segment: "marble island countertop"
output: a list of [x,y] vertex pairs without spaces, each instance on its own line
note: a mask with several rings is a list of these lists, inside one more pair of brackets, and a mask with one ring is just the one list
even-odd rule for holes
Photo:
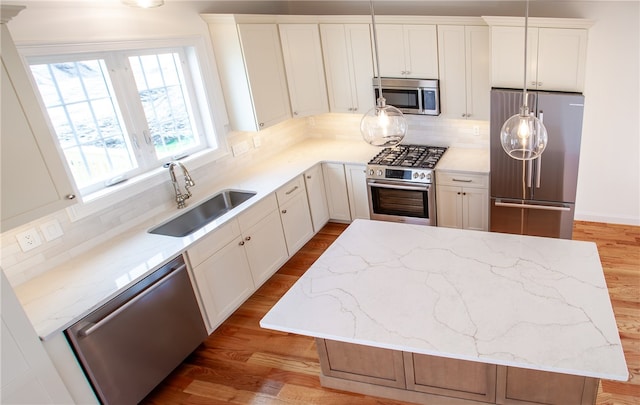
[[356,220],[344,232],[265,316],[260,323],[263,328],[352,343],[465,360],[615,380],[627,381],[628,372],[596,245],[590,242],[584,242],[362,220]]
[[[177,210],[173,209],[162,216],[137,224],[129,230],[49,271],[15,287],[15,291],[38,335],[45,340],[68,327],[190,247],[209,233],[233,218],[318,162],[336,162],[366,164],[380,149],[359,141],[345,141],[310,139],[293,146],[273,157],[255,164],[238,173],[224,177],[212,190],[196,189],[187,209],[194,206],[219,191],[226,188],[256,191],[256,196],[192,234],[184,237],[174,237],[149,234],[147,230],[180,214]],[[484,152],[479,150],[478,171],[482,171],[485,163]],[[448,155],[456,155],[456,149],[451,147]]]

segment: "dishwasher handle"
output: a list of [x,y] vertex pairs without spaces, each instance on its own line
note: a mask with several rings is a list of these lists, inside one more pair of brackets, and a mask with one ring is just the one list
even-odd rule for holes
[[186,264],[182,263],[177,268],[173,269],[146,289],[101,319],[96,322],[91,322],[77,331],[77,336],[81,338],[85,338],[106,324],[112,319],[120,314],[152,292],[162,283],[172,278],[186,268]]

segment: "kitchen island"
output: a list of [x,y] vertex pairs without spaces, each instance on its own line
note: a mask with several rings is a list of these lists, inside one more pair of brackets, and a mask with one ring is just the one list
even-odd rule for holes
[[262,319],[261,327],[316,337],[322,370],[321,381],[325,386],[410,401],[432,403],[594,403],[599,379],[627,380],[628,372],[597,250],[594,243],[362,220],[356,220]]

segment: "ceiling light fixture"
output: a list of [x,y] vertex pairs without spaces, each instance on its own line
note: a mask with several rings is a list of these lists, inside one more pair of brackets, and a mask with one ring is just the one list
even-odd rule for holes
[[501,129],[500,137],[502,146],[504,150],[508,155],[517,160],[531,160],[540,156],[546,147],[548,139],[547,131],[542,121],[535,116],[531,114],[528,106],[527,83],[527,38],[528,26],[529,0],[526,1],[524,32],[524,74],[523,97],[523,104],[520,108],[520,113],[513,116],[506,120]]
[[378,52],[377,35],[375,23],[375,16],[373,0],[370,0],[370,4],[374,47],[376,62],[377,72],[375,76],[378,80],[378,97],[376,101],[376,106],[367,112],[363,117],[360,124],[360,128],[363,139],[371,145],[383,147],[396,145],[403,140],[407,132],[407,122],[402,112],[398,109],[390,105],[386,105],[386,101],[382,94],[382,89],[380,73],[380,66]]
[[122,4],[124,4],[128,6],[142,8],[152,8],[161,6],[164,4],[164,0],[121,0]]

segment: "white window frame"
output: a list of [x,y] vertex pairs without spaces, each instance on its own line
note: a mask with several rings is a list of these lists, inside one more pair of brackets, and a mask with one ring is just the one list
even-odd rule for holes
[[[229,155],[229,149],[225,135],[228,130],[226,113],[219,83],[213,80],[215,72],[209,66],[215,66],[211,53],[207,52],[204,40],[200,37],[189,37],[169,39],[155,39],[72,44],[17,45],[48,123],[48,115],[39,94],[37,87],[28,67],[30,62],[47,57],[51,59],[57,55],[88,54],[98,55],[105,52],[116,52],[131,53],[142,50],[176,48],[183,48],[188,61],[187,68],[192,70],[184,74],[201,78],[203,86],[193,85],[197,101],[197,115],[201,117],[198,130],[202,132],[208,145],[217,144],[217,149],[206,148],[190,155],[181,160],[191,171]],[[86,217],[168,181],[168,175],[165,168],[160,167],[140,173],[122,183],[85,195],[80,195],[80,202],[66,209],[72,221]],[[56,139],[55,143],[63,163],[67,166],[67,161]],[[49,123],[52,135],[56,135]]]

